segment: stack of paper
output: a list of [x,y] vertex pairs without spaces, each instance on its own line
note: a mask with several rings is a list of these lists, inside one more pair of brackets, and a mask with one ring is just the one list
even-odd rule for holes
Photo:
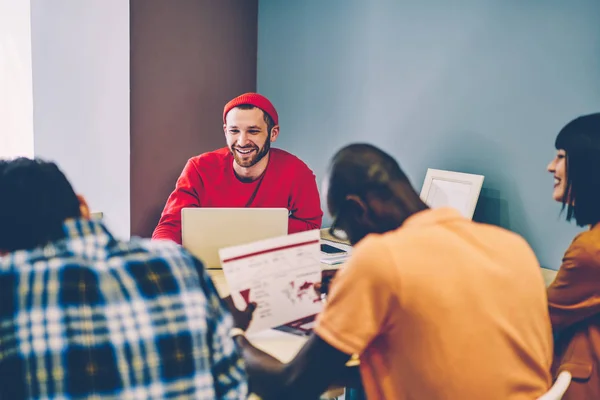
[[321,239],[321,248],[320,259],[321,263],[332,265],[336,265],[344,263],[349,257],[352,249],[351,246],[324,239]]

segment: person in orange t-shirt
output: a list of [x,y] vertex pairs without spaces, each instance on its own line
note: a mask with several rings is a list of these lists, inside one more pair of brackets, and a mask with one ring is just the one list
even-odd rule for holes
[[[474,222],[450,208],[429,209],[422,201],[395,160],[381,150],[366,144],[354,144],[340,150],[334,157],[324,187],[330,213],[333,217],[332,232],[343,232],[355,247],[350,259],[333,280],[324,310],[318,317],[313,333],[295,358],[285,365],[253,347],[238,328],[231,331],[244,356],[252,390],[264,398],[306,399],[315,397],[341,376],[351,355],[358,354],[363,385],[368,399],[471,399],[502,400],[535,399],[547,391],[551,383],[552,337],[544,283],[539,265],[532,250],[520,236],[498,227]],[[247,326],[248,311],[235,313],[236,325],[240,328]]]

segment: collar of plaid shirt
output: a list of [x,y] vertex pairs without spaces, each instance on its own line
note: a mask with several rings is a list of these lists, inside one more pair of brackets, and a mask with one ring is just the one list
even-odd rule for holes
[[0,398],[57,399],[95,395],[105,399],[178,397],[242,399],[247,397],[247,381],[242,361],[228,332],[232,326],[232,320],[201,264],[179,246],[170,242],[135,238],[128,242],[117,241],[100,222],[73,218],[63,224],[66,238],[39,248],[14,252],[0,259],[0,392]]

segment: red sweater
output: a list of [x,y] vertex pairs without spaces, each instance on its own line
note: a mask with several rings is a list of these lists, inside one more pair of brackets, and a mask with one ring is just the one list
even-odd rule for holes
[[[181,244],[181,209],[185,207],[286,207],[290,212],[288,232],[292,233],[320,228],[323,214],[320,205],[320,200],[314,173],[299,158],[279,149],[271,149],[268,164],[262,178],[250,183],[243,183],[236,177],[233,168],[233,157],[228,148],[224,148],[211,152],[205,153],[189,159],[177,181],[175,189],[168,198],[159,223],[152,236],[153,239],[168,239]],[[260,183],[256,194],[249,204],[249,201]]]

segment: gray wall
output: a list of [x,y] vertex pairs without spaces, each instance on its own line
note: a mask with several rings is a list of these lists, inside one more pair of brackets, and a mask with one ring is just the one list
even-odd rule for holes
[[504,226],[523,235],[534,248],[543,266],[558,268],[563,252],[578,229],[559,218],[560,206],[551,200],[553,179],[544,169],[555,153],[553,144],[556,133],[572,117],[600,109],[600,2],[596,0],[498,1],[431,1],[411,2],[343,0],[311,0],[297,1],[261,0],[259,4],[258,90],[272,99],[279,111],[282,130],[277,144],[303,158],[322,179],[329,158],[338,148],[351,142],[364,141],[378,145],[395,156],[420,191],[427,167],[486,175],[475,219]]
[[121,0],[31,0],[31,24],[34,124],[34,150],[36,156],[56,161],[70,180],[76,191],[86,196],[92,210],[103,212],[108,225],[117,236],[128,239],[130,233],[129,200],[129,21],[129,2]]

